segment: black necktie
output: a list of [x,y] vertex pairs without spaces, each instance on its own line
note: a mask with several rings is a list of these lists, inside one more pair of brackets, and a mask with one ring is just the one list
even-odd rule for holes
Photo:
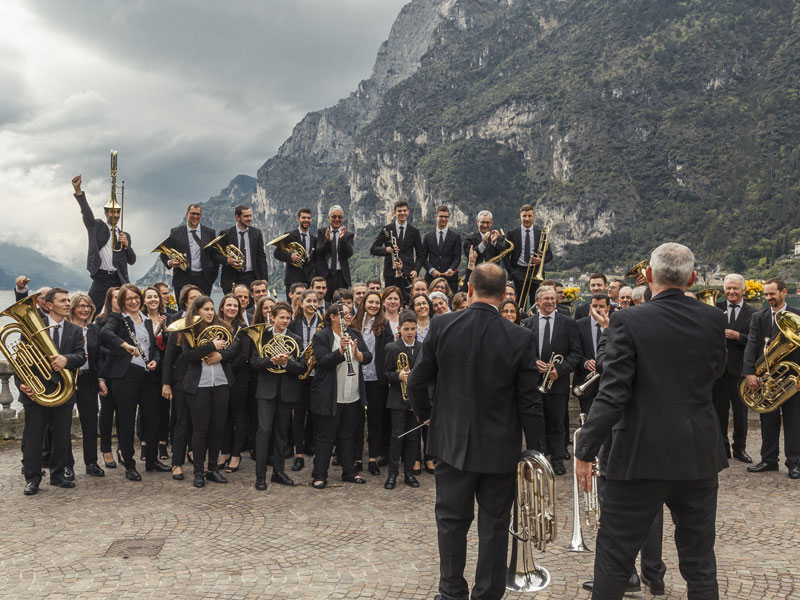
[[439,231],[439,248],[441,251],[443,244],[443,231]]
[[197,230],[190,230],[190,232],[194,240],[197,244],[199,246],[202,248],[200,237],[198,235]]
[[550,338],[551,334],[550,323],[550,317],[543,317],[545,320],[545,324],[543,334],[542,350],[540,360],[545,361],[549,361],[551,353],[551,345]]
[[303,246],[306,251],[307,254],[309,254],[309,249],[307,245],[307,234],[305,233],[301,233]]
[[596,325],[596,329],[595,350],[595,359],[597,356],[597,351],[602,330],[601,331],[601,327],[599,323],[597,323]]
[[[526,229],[524,248],[524,252],[525,262],[530,262],[531,248],[530,230]],[[549,320],[548,323],[549,325]]]
[[729,328],[732,328],[736,320],[736,311],[737,305],[730,304],[729,307],[731,310],[729,317]]
[[246,264],[247,253],[245,237],[246,231],[239,231],[240,238],[239,243],[239,247],[242,254],[244,258],[242,266],[244,268]]
[[398,246],[403,243],[402,242],[404,237],[404,226],[400,226],[398,238]]
[[332,243],[331,264],[330,269],[331,273],[335,273],[337,270],[337,255],[338,251],[337,246],[337,235],[338,231],[334,230],[332,233],[332,238],[331,245]]
[[60,324],[57,324],[53,330],[53,337],[52,335],[53,342],[57,350],[60,350]]

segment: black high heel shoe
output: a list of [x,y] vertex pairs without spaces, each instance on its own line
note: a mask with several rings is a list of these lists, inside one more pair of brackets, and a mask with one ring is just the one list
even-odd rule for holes
[[166,443],[160,443],[158,447],[158,456],[159,460],[165,460],[169,459],[169,457]]
[[105,453],[105,451],[103,454],[105,467],[108,468],[115,468],[117,467],[117,463],[112,459],[110,462],[105,460],[105,454],[112,454],[112,458],[113,457],[113,453],[109,452]]

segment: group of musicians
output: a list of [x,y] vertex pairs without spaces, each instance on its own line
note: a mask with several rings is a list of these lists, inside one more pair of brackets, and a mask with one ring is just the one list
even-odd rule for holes
[[[592,597],[607,598],[641,587],[632,560],[642,548],[642,579],[654,593],[663,591],[660,508],[665,503],[681,517],[679,553],[695,561],[680,570],[689,583],[690,597],[715,597],[716,581],[713,548],[717,472],[727,465],[726,456],[751,464],[746,448],[747,410],[738,393],[743,377],[752,391],[761,385],[757,363],[766,342],[780,335],[775,314],[788,310],[785,283],[777,277],[764,283],[768,308],[757,312],[744,301],[744,278],[727,275],[719,311],[687,297],[694,279],[694,256],[678,243],[659,246],[633,289],[598,272],[590,277],[591,300],[571,314],[562,297],[563,284],[529,275],[553,257],[530,205],[520,207],[520,225],[506,233],[495,230],[490,211],[477,214],[477,232],[463,237],[449,226],[450,212],[444,205],[436,210],[436,228],[423,236],[409,221],[409,206],[402,200],[393,205],[394,220],[380,230],[369,252],[384,259],[383,278],[353,285],[348,262],[354,252],[354,233],[347,230],[340,205],[328,209],[328,225],[311,234],[312,210],[299,209],[296,226],[273,251],[285,264],[286,302],[269,296],[265,243],[248,207],[235,207],[235,225],[219,234],[202,224],[202,207],[190,205],[185,224],[172,229],[163,246],[179,253],[160,257],[171,272],[178,311],[168,309],[169,287],[160,283],[142,290],[129,282],[127,269],[136,259],[129,234],[119,229],[119,210],[107,204],[104,220],[94,218],[77,176],[72,182],[89,238],[87,266],[93,282],[88,296],[56,287],[40,290],[36,306],[59,353],[51,359],[53,371],[76,370],[79,384],[74,399],[58,408],[39,405],[29,385],[17,380],[26,416],[23,458],[26,496],[38,493],[44,457],[50,464],[50,484],[71,489],[76,484],[68,423],[76,401],[83,430],[83,456],[88,476],[104,477],[97,451],[99,395],[101,451],[106,469],[122,465],[128,479],[138,481],[133,439],[138,432],[147,471],[164,471],[181,481],[187,454],[193,465],[193,486],[228,482],[223,474],[237,471],[248,448],[256,463],[256,489],[266,490],[267,464],[273,465],[272,483],[294,485],[283,466],[287,456],[295,473],[305,468],[304,456],[314,454],[311,486],[325,489],[331,460],[342,466],[342,480],[362,485],[364,441],[368,442],[367,472],[376,477],[388,465],[387,489],[395,488],[402,460],[404,483],[416,489],[422,469],[435,474],[441,565],[440,598],[463,598],[468,592],[463,574],[473,498],[478,501],[482,521],[474,597],[499,598],[502,594],[509,513],[523,428],[526,447],[546,453],[555,475],[565,475],[569,441],[568,402],[573,383],[585,382],[578,393],[581,411],[589,415],[574,454],[582,485],[589,485],[585,466],[601,455],[603,526],[600,531]],[[761,459],[749,472],[777,471],[781,422],[789,477],[800,480],[800,408],[795,397],[761,416]],[[221,266],[224,297],[217,305],[209,297]],[[116,414],[117,454],[111,454],[111,425]],[[17,279],[18,298],[27,294],[27,278]],[[729,411],[733,412],[733,445],[727,438]],[[272,342],[278,350],[265,354],[258,345]],[[247,333],[262,323],[258,339]],[[460,277],[462,253],[469,266]]]

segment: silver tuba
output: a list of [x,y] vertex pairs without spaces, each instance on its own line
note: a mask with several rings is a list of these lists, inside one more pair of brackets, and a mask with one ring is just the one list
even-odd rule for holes
[[511,556],[506,578],[506,590],[520,592],[536,592],[548,586],[552,578],[547,570],[535,564],[533,557],[533,548],[544,552],[548,544],[554,542],[557,536],[557,529],[555,509],[555,475],[549,462],[540,452],[526,449],[520,456],[517,466],[517,491],[512,514],[513,521],[509,532],[512,536]]
[[[572,552],[582,552],[591,550],[584,543],[582,532],[582,520],[588,528],[591,524],[591,517],[594,516],[594,525],[599,528],[600,522],[599,504],[597,486],[599,471],[599,465],[596,458],[592,465],[592,492],[580,492],[577,475],[573,467],[573,534],[568,550]],[[578,440],[581,428],[577,428],[573,436],[573,448],[577,448]],[[581,412],[580,417],[581,426],[583,426],[587,415]],[[582,495],[584,504],[583,519],[581,515],[580,501]]]

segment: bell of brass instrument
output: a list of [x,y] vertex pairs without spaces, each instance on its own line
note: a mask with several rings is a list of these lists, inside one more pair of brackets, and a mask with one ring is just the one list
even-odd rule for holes
[[787,311],[777,312],[775,318],[779,332],[773,340],[765,339],[763,355],[755,363],[755,374],[759,379],[760,387],[752,391],[748,387],[746,379],[741,382],[739,392],[743,402],[751,409],[759,413],[767,413],[776,410],[787,400],[797,393],[796,385],[800,377],[800,366],[793,362],[780,360],[800,346],[800,316]]
[[647,268],[649,265],[649,259],[645,259],[635,264],[626,274],[625,277],[631,277],[635,279],[640,278],[638,277],[644,278],[646,277],[645,273]]
[[201,331],[199,335],[195,335],[195,328],[202,320],[201,316],[195,315],[190,324],[183,318],[177,319],[166,328],[168,332],[181,332],[190,347],[198,347],[213,341],[216,339],[220,339],[226,342],[225,349],[232,343],[233,337],[231,333],[226,327],[219,325],[210,325]]
[[585,379],[580,385],[574,386],[572,390],[573,394],[577,397],[581,397],[586,391],[596,380],[600,378],[600,373],[595,370],[588,373]]
[[[118,220],[112,220],[114,226],[119,228],[123,232],[124,218],[124,179],[121,183],[121,191],[120,202],[117,202],[117,185],[116,181],[117,177],[117,151],[112,149],[110,152],[110,167],[111,187],[110,198],[108,202],[104,207],[104,210],[120,210],[120,215]],[[118,252],[124,249],[121,243],[118,242],[115,230],[112,230],[112,251]]]
[[221,234],[204,246],[204,249],[213,249],[219,252],[223,256],[227,258],[232,258],[237,264],[233,266],[237,270],[243,270],[245,266],[245,256],[241,249],[231,243],[223,247],[221,241],[226,237],[225,234]]
[[495,256],[489,259],[487,262],[496,263],[500,261],[507,255],[511,253],[514,249],[514,244],[507,238],[503,229],[500,229],[500,234],[507,244],[507,248]]
[[[2,311],[1,315],[9,317],[15,321],[0,328],[0,349],[18,378],[31,389],[30,398],[43,407],[57,407],[69,401],[75,391],[76,377],[66,368],[54,373],[50,363],[50,356],[58,355],[59,351],[49,335],[48,330],[36,307],[38,293],[21,300]],[[12,334],[19,334],[19,340],[10,344],[6,341]]]
[[303,245],[294,241],[289,242],[288,239],[289,233],[286,233],[268,242],[267,245],[271,245],[275,246],[280,250],[290,254],[295,253],[300,256],[300,261],[291,263],[296,267],[302,267],[307,264],[309,258]]
[[[398,373],[405,371],[409,371],[409,361],[407,353],[401,352],[398,356],[396,365]],[[407,382],[400,380],[401,395],[404,402],[408,402],[407,386]]]
[[541,231],[538,245],[535,254],[542,259],[538,265],[534,265],[530,257],[527,257],[528,264],[520,296],[518,300],[518,308],[523,311],[527,310],[527,304],[533,282],[540,282],[544,280],[544,270],[545,258],[549,245],[549,240],[554,222],[553,219],[547,219]]
[[[301,353],[298,344],[293,338],[287,335],[277,334],[274,333],[271,339],[263,343],[264,334],[271,330],[271,325],[267,322],[262,322],[239,330],[238,334],[245,334],[252,340],[261,358],[270,358],[283,354],[289,354],[296,359]],[[286,373],[286,368],[274,365],[267,368],[268,373],[281,374]]]
[[509,532],[512,537],[510,560],[506,578],[506,590],[520,592],[534,592],[545,588],[552,581],[549,572],[545,569],[536,565],[533,559],[533,550],[545,551],[548,544],[553,543],[557,539],[555,476],[550,464],[541,452],[526,450],[521,454],[517,466],[517,492],[513,506],[512,523]]
[[[599,503],[597,489],[597,485],[599,474],[599,464],[596,458],[592,465],[592,492],[582,492],[579,488],[577,473],[573,464],[573,534],[568,550],[572,552],[582,552],[591,550],[584,544],[581,520],[585,521],[585,527],[591,526],[591,517],[594,516],[594,525],[599,528],[600,522]],[[573,448],[577,448],[578,439],[581,429],[585,422],[586,414],[580,413],[581,428],[576,429],[573,436]],[[580,502],[582,496],[584,505],[583,518],[581,517]]]
[[561,354],[552,353],[548,365],[547,369],[542,375],[542,381],[538,387],[538,389],[541,393],[545,393],[549,392],[553,384],[553,380],[549,378],[552,371],[557,366],[555,365],[562,363],[564,358]]
[[179,264],[177,266],[180,270],[187,271],[189,267],[189,263],[187,258],[184,254],[173,248],[168,247],[167,244],[169,238],[167,238],[150,252],[155,253],[157,252],[165,255],[169,260],[177,260]]
[[701,302],[710,306],[716,307],[717,301],[722,294],[722,291],[718,289],[709,288],[700,291],[695,294],[697,300]]

